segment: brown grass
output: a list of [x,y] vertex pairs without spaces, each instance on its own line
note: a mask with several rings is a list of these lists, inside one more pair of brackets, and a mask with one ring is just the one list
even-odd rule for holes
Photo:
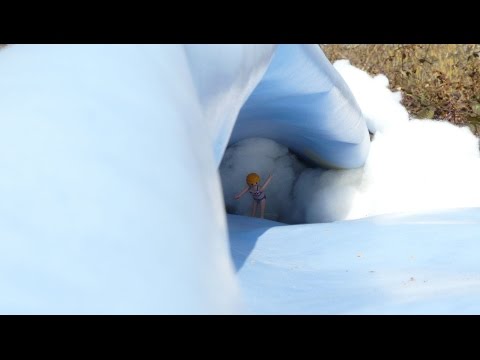
[[459,125],[468,125],[476,135],[480,135],[480,44],[446,44],[436,45],[414,44],[362,45],[329,44],[321,46],[326,55],[332,62],[339,59],[349,59],[352,64],[373,75],[383,73],[389,78],[391,89],[401,90],[403,94],[403,104],[414,118],[428,118],[443,119]]

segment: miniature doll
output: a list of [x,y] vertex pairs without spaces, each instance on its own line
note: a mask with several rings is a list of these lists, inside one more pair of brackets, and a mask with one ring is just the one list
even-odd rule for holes
[[255,217],[256,212],[258,204],[260,204],[261,218],[264,218],[264,215],[266,203],[266,197],[265,190],[269,184],[272,178],[272,174],[269,175],[263,186],[259,185],[260,180],[260,176],[255,173],[249,173],[246,178],[247,187],[244,188],[239,194],[235,195],[235,199],[238,200],[248,191],[252,194],[253,199],[252,210],[252,217]]

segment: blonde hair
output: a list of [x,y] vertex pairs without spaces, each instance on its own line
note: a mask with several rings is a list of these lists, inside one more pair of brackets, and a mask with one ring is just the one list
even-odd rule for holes
[[251,173],[247,175],[246,180],[246,181],[249,186],[253,185],[260,182],[260,176],[258,174],[254,173]]

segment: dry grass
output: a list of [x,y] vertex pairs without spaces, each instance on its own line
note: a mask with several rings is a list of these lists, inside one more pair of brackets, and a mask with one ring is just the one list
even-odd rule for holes
[[412,116],[419,118],[431,118],[444,119],[456,124],[469,125],[471,129],[476,135],[480,135],[480,44],[471,44],[467,45],[457,44],[427,45],[423,44],[371,45],[358,44],[354,45],[334,44],[320,45],[331,62],[340,59],[349,59],[352,64],[373,75],[383,73],[390,79],[390,88],[402,91],[404,105]]

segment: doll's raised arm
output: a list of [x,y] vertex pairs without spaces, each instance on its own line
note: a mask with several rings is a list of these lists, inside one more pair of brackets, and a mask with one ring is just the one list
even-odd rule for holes
[[236,200],[240,199],[240,197],[244,195],[249,189],[248,185],[247,187],[244,188],[239,194],[235,195],[235,199],[238,199]]
[[272,174],[270,174],[266,181],[265,180],[265,184],[259,189],[262,191],[264,191],[268,186],[272,178]]

